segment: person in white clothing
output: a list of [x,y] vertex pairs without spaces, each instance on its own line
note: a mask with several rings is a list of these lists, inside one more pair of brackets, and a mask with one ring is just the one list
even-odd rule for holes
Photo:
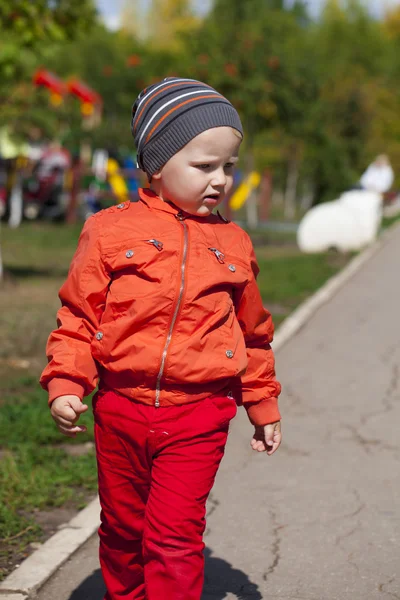
[[363,189],[383,194],[390,190],[394,180],[394,173],[387,155],[381,154],[368,167],[360,179],[360,184]]

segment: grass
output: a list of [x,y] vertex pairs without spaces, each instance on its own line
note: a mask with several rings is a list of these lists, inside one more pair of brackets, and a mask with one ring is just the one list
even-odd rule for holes
[[[95,454],[91,449],[79,456],[72,456],[68,449],[84,440],[65,438],[59,434],[46,408],[47,394],[38,386],[38,378],[45,361],[44,348],[49,332],[55,325],[55,312],[59,305],[57,292],[67,273],[69,262],[75,247],[81,226],[68,227],[37,223],[24,223],[20,229],[12,230],[2,226],[2,249],[6,272],[5,281],[0,290],[0,334],[2,342],[0,349],[0,580],[24,554],[30,542],[42,539],[46,528],[37,518],[41,511],[51,511],[59,507],[78,509],[84,505],[88,497],[95,493],[97,482]],[[90,431],[84,438],[87,442],[93,439],[91,414],[81,417]]]
[[[0,406],[0,581],[7,572],[7,565],[13,556],[19,556],[23,548],[32,541],[42,539],[42,528],[35,520],[37,512],[67,505],[77,510],[84,505],[88,496],[95,493],[97,483],[95,455],[93,449],[80,456],[71,456],[67,449],[82,440],[65,438],[59,434],[46,408],[46,393],[38,387],[37,374],[19,375],[11,371],[6,379],[3,375]],[[85,440],[93,440],[93,434],[91,425],[92,416],[84,414],[80,420],[90,428]]]
[[[92,417],[89,411],[81,419],[88,427],[88,434],[74,439],[66,438],[59,433],[48,414],[46,393],[38,386],[38,377],[45,363],[44,348],[49,332],[55,327],[55,314],[59,304],[57,293],[66,276],[70,260],[75,248],[81,225],[71,227],[42,223],[24,223],[17,231],[2,227],[2,248],[7,277],[0,290],[0,334],[2,342],[0,348],[0,579],[13,567],[17,557],[22,557],[30,542],[42,539],[45,533],[37,512],[65,507],[80,508],[96,489],[96,467],[93,449],[79,456],[71,456],[71,447],[93,440]],[[259,231],[254,233],[253,237],[260,266],[259,285],[265,304],[271,309],[276,325],[329,277],[340,269],[349,258],[336,254],[302,256],[295,246],[295,234]]]
[[[73,508],[78,509],[85,505],[88,496],[95,493],[97,483],[95,455],[93,449],[80,456],[71,456],[67,449],[81,440],[63,438],[56,429],[46,409],[46,395],[38,386],[36,376],[26,376],[14,380],[14,384],[9,380],[9,388],[2,392],[0,412],[0,581],[8,570],[7,565],[32,541],[43,538],[43,529],[36,520],[37,512],[67,505]],[[85,440],[94,439],[91,424],[91,415],[83,415],[81,421],[90,428]]]
[[387,217],[383,218],[382,223],[382,228],[385,229],[386,229],[393,225],[397,222],[400,221],[400,213],[399,215],[391,217]]
[[257,252],[260,274],[258,281],[259,287],[266,306],[270,311],[276,326],[302,302],[322,285],[329,278],[339,271],[349,260],[349,256],[333,253],[306,255],[294,252],[283,255],[268,256],[268,251],[262,249]]
[[30,442],[18,444],[18,449],[3,450],[2,465],[0,472],[0,483],[3,489],[0,495],[0,527],[1,541],[6,542],[29,527],[39,534],[39,527],[34,521],[34,511],[52,507],[62,506],[68,501],[74,500],[74,505],[78,508],[86,498],[85,491],[96,491],[96,472],[95,461],[93,453],[78,457],[70,456],[63,449],[46,445],[37,445]]

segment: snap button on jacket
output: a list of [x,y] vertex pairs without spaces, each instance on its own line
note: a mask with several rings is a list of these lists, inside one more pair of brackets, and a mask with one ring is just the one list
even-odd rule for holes
[[39,382],[49,393],[49,401],[63,394],[75,394],[82,398],[93,391],[98,384],[150,405],[165,406],[197,401],[218,393],[232,391],[238,403],[243,403],[252,422],[261,425],[280,420],[277,402],[280,386],[275,377],[274,358],[270,345],[273,335],[272,316],[264,309],[256,281],[258,268],[250,239],[242,229],[216,215],[203,218],[182,213],[174,206],[164,202],[149,189],[140,190],[140,202],[127,202],[102,211],[88,219],[83,228],[67,279],[59,293],[62,306],[57,315],[58,328],[51,333],[47,345],[48,363]]

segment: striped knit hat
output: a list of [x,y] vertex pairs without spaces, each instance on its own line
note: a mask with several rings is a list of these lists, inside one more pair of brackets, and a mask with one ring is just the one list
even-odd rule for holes
[[215,90],[206,84],[195,80],[170,77],[148,87],[140,93],[133,107],[131,126],[133,135],[137,149],[138,165],[150,177],[156,172],[174,155],[196,136],[210,128],[226,126],[236,129],[243,135],[243,130],[238,113],[229,101]]

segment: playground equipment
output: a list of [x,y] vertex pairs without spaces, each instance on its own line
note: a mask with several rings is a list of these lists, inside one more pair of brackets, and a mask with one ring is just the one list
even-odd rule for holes
[[80,108],[85,127],[91,127],[100,123],[102,108],[102,98],[97,92],[89,87],[86,83],[74,78],[69,79],[66,83],[53,73],[45,69],[38,69],[33,76],[33,83],[38,86],[46,87],[50,92],[50,103],[55,107],[60,106],[63,102],[66,95],[70,94],[76,97],[81,103]]
[[129,199],[129,192],[128,187],[124,179],[120,173],[120,167],[116,160],[110,157],[107,162],[106,172],[109,184],[112,191],[115,195],[117,199],[118,203],[124,202]]
[[229,205],[232,210],[239,210],[245,203],[249,198],[253,191],[260,185],[261,180],[261,176],[257,171],[253,171],[245,178],[231,197]]
[[50,103],[54,106],[59,106],[63,101],[64,96],[67,92],[67,88],[64,82],[51,72],[44,69],[40,69],[35,72],[33,79],[33,83],[37,86],[42,86],[47,88],[50,92]]
[[108,154],[107,150],[101,149],[97,149],[93,155],[90,173],[87,173],[89,179],[84,185],[86,190],[83,195],[84,201],[84,219],[104,208],[104,202],[108,203],[111,202],[119,203],[136,199],[137,184],[134,190],[131,190],[132,169],[125,169],[121,167],[117,160]]
[[23,190],[23,199],[24,201],[23,212],[24,217],[29,220],[44,219],[55,220],[60,220],[64,218],[66,209],[68,182],[68,176],[70,172],[71,164],[71,157],[68,151],[56,143],[52,143],[43,153],[40,159],[33,168],[31,175],[24,179]]

